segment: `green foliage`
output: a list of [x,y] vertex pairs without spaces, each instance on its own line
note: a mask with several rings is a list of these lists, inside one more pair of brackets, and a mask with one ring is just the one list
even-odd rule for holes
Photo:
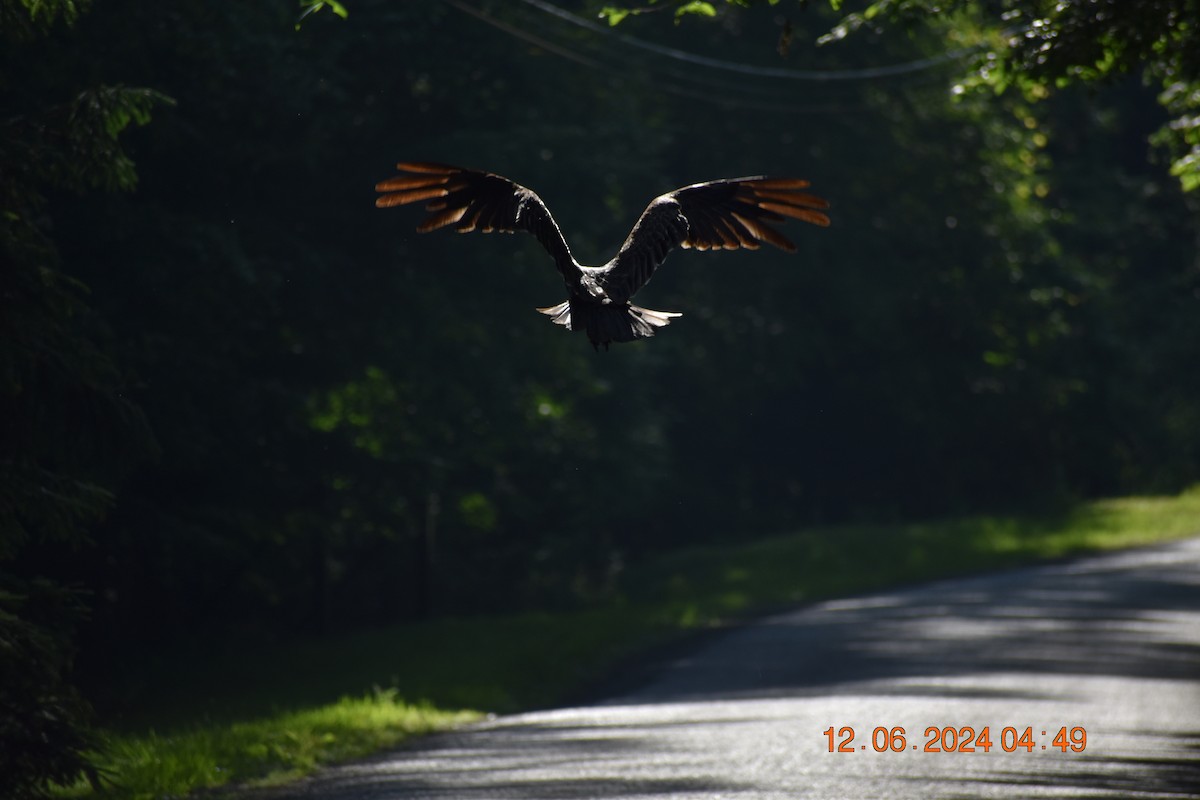
[[90,716],[90,709],[69,681],[72,656],[71,629],[81,615],[79,597],[46,581],[22,582],[4,574],[5,584],[12,588],[0,590],[0,694],[0,793],[13,800],[45,797],[48,781],[61,784],[74,783],[82,774],[95,786],[98,775],[88,759],[97,742],[85,726]]
[[137,175],[118,139],[127,127],[146,124],[151,107],[166,98],[148,90],[102,85],[70,90],[22,79],[34,51],[59,23],[75,24],[86,3],[6,0],[0,3],[0,26],[7,45],[0,63],[0,84],[10,90],[0,108],[0,300],[0,437],[0,560],[0,651],[0,772],[4,797],[34,798],[46,795],[48,783],[70,783],[82,774],[94,782],[89,706],[72,686],[73,630],[85,614],[78,594],[42,577],[43,568],[29,552],[78,551],[89,542],[91,528],[112,506],[114,485],[132,462],[153,449],[141,412],[125,395],[121,373],[98,340],[95,320],[85,302],[87,286],[64,271],[52,235],[50,192],[133,188]]
[[675,14],[676,20],[688,14],[692,14],[709,17],[715,17],[717,13],[715,6],[709,2],[704,2],[700,0],[691,0],[677,7]]
[[[154,91],[101,85],[81,92],[69,104],[29,107],[7,119],[0,142],[0,174],[7,176],[0,193],[0,251],[7,266],[0,278],[0,290],[9,309],[0,323],[0,428],[12,448],[0,458],[0,557],[13,558],[22,543],[33,536],[56,542],[78,541],[109,505],[112,494],[94,479],[97,471],[127,460],[113,451],[114,438],[123,440],[127,454],[148,448],[149,437],[138,409],[122,395],[119,371],[93,339],[82,332],[90,312],[85,304],[86,286],[63,271],[48,228],[46,192],[51,190],[132,189],[137,181],[133,166],[117,139],[128,126],[146,124],[152,106],[167,99]],[[35,3],[27,7],[34,21],[60,13],[72,20],[75,12]],[[83,436],[64,427],[64,419],[73,419],[89,427]]]
[[1200,185],[1200,139],[1194,120],[1200,105],[1200,12],[1194,4],[1163,0],[1141,3],[1107,0],[1085,3],[1059,2],[1052,0],[1007,0],[996,5],[967,0],[948,2],[925,0],[879,0],[860,13],[848,15],[823,41],[837,40],[867,25],[920,22],[944,28],[946,20],[958,17],[957,30],[974,29],[969,38],[978,48],[974,75],[963,82],[963,86],[985,86],[1000,92],[1013,87],[1032,100],[1039,100],[1074,83],[1096,83],[1132,73],[1163,86],[1160,102],[1173,118],[1157,132],[1153,140],[1173,154],[1172,170],[1187,191]]
[[1176,154],[1171,166],[1171,174],[1178,177],[1186,192],[1200,187],[1200,80],[1185,81],[1173,80],[1165,82],[1165,88],[1159,98],[1161,103],[1173,117],[1172,121],[1158,131],[1151,139],[1154,143]]
[[1147,545],[1194,535],[1196,514],[1200,514],[1200,486],[1173,496],[1151,496],[1107,499],[1080,504],[1062,512],[1027,516],[983,515],[892,525],[862,524],[813,529],[760,539],[737,546],[720,545],[679,550],[632,570],[625,580],[629,600],[683,626],[708,626],[741,617],[756,610],[853,594],[904,583],[1091,552]]
[[615,26],[621,23],[630,13],[634,13],[634,9],[625,8],[614,6],[604,6],[599,13],[600,17],[607,20],[610,25]]
[[[673,16],[677,23],[686,16],[692,15],[712,18],[718,15],[717,6],[713,3],[700,0],[667,0],[661,3],[657,0],[649,0],[649,4],[635,7],[628,6],[606,5],[599,10],[598,16],[613,26],[618,25],[630,15],[637,15],[673,9]],[[746,8],[753,6],[757,2],[764,2],[772,6],[778,5],[782,0],[725,0],[728,5]]]
[[[311,772],[323,764],[354,759],[398,745],[408,738],[468,721],[478,716],[469,712],[442,711],[425,704],[412,705],[399,700],[394,690],[376,690],[369,695],[345,698],[321,707],[278,714],[268,718],[163,734],[151,733],[142,736],[114,735],[107,740],[102,765],[111,780],[101,795],[107,798],[137,800],[167,796],[180,797],[192,792],[219,788],[231,782],[253,787],[270,786]],[[87,796],[89,787],[76,783],[65,796]]]
[[20,42],[29,40],[52,29],[60,21],[69,25],[74,23],[82,12],[90,5],[90,0],[8,0],[0,5],[0,35],[11,42]]
[[[1073,84],[1108,81],[1132,73],[1162,85],[1160,102],[1173,118],[1154,135],[1153,141],[1172,155],[1171,171],[1187,191],[1200,186],[1200,98],[1200,13],[1194,4],[1168,0],[1139,3],[1111,0],[1083,3],[1054,0],[1005,0],[997,4],[974,0],[878,0],[844,17],[817,41],[824,45],[868,29],[878,36],[886,26],[923,27],[940,32],[949,47],[972,49],[973,71],[964,77],[955,91],[983,87],[999,92],[1013,88],[1033,102]],[[615,26],[629,15],[664,7],[605,6],[599,14]],[[677,18],[686,14],[714,17],[717,9],[711,3],[673,2]],[[727,0],[745,7],[763,4],[761,0]],[[844,0],[829,0],[831,10],[842,12]]]
[[71,104],[67,119],[68,140],[64,150],[48,154],[47,163],[41,167],[48,180],[55,185],[78,189],[131,190],[136,186],[136,174],[133,163],[120,146],[118,137],[131,125],[146,125],[150,120],[150,112],[155,105],[173,103],[164,94],[151,90],[122,87],[102,86],[82,92]]
[[342,3],[335,0],[300,0],[301,14],[296,23],[296,29],[299,30],[301,24],[305,18],[312,14],[327,8],[336,15],[344,19],[348,16],[348,10]]

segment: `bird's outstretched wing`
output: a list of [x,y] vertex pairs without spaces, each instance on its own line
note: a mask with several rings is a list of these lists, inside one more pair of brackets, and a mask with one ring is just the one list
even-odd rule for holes
[[499,175],[434,163],[402,162],[396,166],[403,174],[377,183],[375,189],[381,193],[375,204],[382,208],[428,200],[424,208],[431,214],[416,228],[421,233],[453,225],[460,234],[477,230],[485,233],[526,231],[532,233],[550,254],[565,277],[578,270],[563,235],[542,200],[533,191]]
[[656,198],[643,213],[619,252],[607,281],[612,295],[615,288],[628,299],[646,283],[671,250],[677,246],[699,250],[748,248],[757,249],[764,242],[789,252],[797,250],[793,243],[769,224],[783,221],[789,217],[825,227],[831,222],[824,212],[828,207],[826,200],[804,191],[810,184],[806,180],[757,176],[707,182],[688,186]]

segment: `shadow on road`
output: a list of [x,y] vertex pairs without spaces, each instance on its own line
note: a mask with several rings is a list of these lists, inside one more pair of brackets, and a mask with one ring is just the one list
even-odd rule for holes
[[[718,635],[689,655],[645,668],[641,683],[610,702],[659,702],[718,697],[821,694],[834,684],[909,677],[935,677],[1003,672],[1173,679],[1194,679],[1200,676],[1200,639],[1195,628],[1200,606],[1200,574],[1191,562],[1179,563],[1172,548],[1157,548],[1114,557],[937,583],[918,589],[830,602],[773,617]],[[1007,694],[1036,698],[1037,686],[1032,681],[1027,691],[1011,688],[957,689],[939,684],[905,683],[883,691]]]

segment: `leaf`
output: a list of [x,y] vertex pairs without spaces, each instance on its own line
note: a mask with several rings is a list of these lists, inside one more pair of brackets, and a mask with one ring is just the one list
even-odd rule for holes
[[686,14],[696,14],[708,17],[715,17],[717,13],[716,9],[712,3],[701,0],[693,0],[679,7],[674,14],[677,22]]
[[1190,153],[1174,161],[1171,166],[1170,173],[1179,178],[1184,191],[1193,191],[1200,187],[1200,145],[1192,149]]
[[599,13],[599,17],[607,20],[610,25],[615,27],[619,24],[631,13],[629,9],[621,8],[613,6],[605,6]]
[[338,0],[301,0],[300,5],[302,11],[295,25],[296,30],[299,30],[304,19],[313,14],[327,7],[336,15],[345,20],[348,16],[348,9]]

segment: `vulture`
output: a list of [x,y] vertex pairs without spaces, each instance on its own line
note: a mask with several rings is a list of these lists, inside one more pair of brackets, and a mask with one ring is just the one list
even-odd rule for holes
[[453,225],[458,232],[531,232],[551,256],[566,285],[568,298],[558,305],[536,309],[569,330],[584,330],[595,348],[650,337],[681,314],[634,306],[630,301],[675,247],[709,250],[757,249],[762,241],[788,252],[795,252],[795,245],[771,225],[790,217],[824,227],[829,225],[826,200],[804,191],[810,184],[804,179],[755,176],[710,181],[686,186],[655,198],[644,211],[615,257],[602,266],[585,266],[576,261],[549,210],[535,192],[499,175],[435,163],[403,162],[397,165],[400,175],[377,183],[377,207],[384,208],[425,201],[428,215],[416,229],[423,233]]

